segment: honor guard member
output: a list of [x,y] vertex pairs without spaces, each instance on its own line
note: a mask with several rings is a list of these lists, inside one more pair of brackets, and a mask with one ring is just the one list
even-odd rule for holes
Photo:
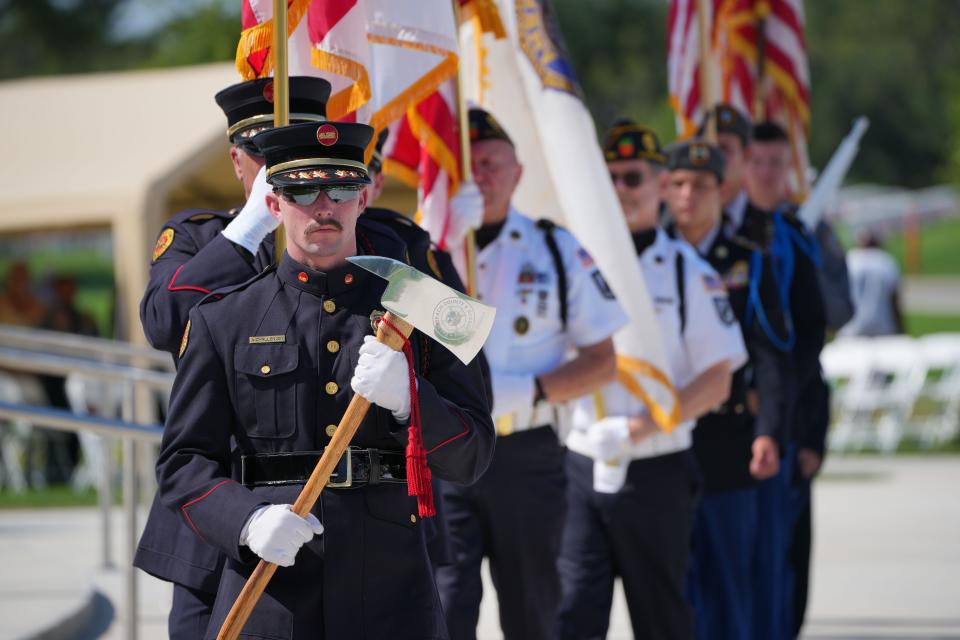
[[627,319],[589,255],[568,232],[545,221],[536,222],[514,209],[509,202],[522,174],[511,139],[488,112],[471,108],[469,118],[473,174],[484,200],[483,226],[477,231],[478,293],[483,300],[498,307],[497,318],[484,349],[491,369],[495,418],[499,436],[495,456],[487,473],[472,487],[445,487],[444,497],[455,556],[454,565],[438,569],[438,581],[451,638],[475,638],[482,591],[480,572],[483,556],[488,556],[499,603],[500,621],[505,638],[531,640],[551,637],[560,590],[556,567],[565,512],[563,449],[558,438],[561,404],[597,389],[615,377],[615,356],[611,336]]
[[719,276],[685,241],[673,239],[657,227],[665,157],[653,131],[633,124],[621,124],[608,133],[604,146],[605,157],[627,221],[647,288],[654,304],[669,368],[666,372],[678,393],[680,423],[669,433],[658,429],[644,403],[619,383],[608,384],[601,391],[575,402],[573,429],[567,441],[568,511],[559,565],[563,590],[557,639],[603,638],[607,635],[615,578],[621,576],[635,638],[694,638],[693,620],[684,585],[689,565],[691,532],[701,487],[700,473],[691,448],[695,419],[728,401],[732,373],[747,361],[740,329]]
[[[804,615],[809,569],[810,531],[810,481],[821,466],[829,420],[829,389],[820,368],[820,357],[830,316],[842,316],[853,312],[843,253],[835,250],[839,243],[826,223],[817,228],[818,235],[827,237],[827,252],[822,251],[817,237],[811,235],[796,216],[797,209],[788,201],[788,177],[791,166],[791,149],[787,132],[775,123],[765,122],[755,125],[748,152],[745,178],[749,200],[743,230],[756,242],[763,244],[775,262],[793,266],[792,274],[781,275],[780,287],[790,293],[784,296],[793,331],[782,337],[794,360],[793,370],[797,378],[797,398],[786,461],[781,476],[768,482],[763,489],[767,492],[768,511],[782,528],[782,604],[780,617],[769,622],[769,637],[792,638],[797,635]],[[837,281],[828,279],[826,269]]]
[[[408,431],[421,427],[407,421],[417,399],[427,462],[434,476],[455,482],[472,482],[487,468],[495,438],[478,364],[464,365],[439,344],[431,343],[430,372],[420,374],[421,335],[411,335],[412,360],[376,341],[372,334],[383,313],[379,302],[387,283],[346,261],[347,257],[365,253],[405,260],[406,247],[394,233],[358,228],[356,222],[366,203],[368,176],[362,159],[373,129],[358,123],[291,124],[256,136],[273,190],[266,198],[271,212],[283,223],[288,247],[277,266],[237,287],[209,297],[192,310],[179,352],[180,362],[157,467],[160,497],[199,537],[228,556],[206,638],[213,638],[259,558],[281,565],[243,630],[250,636],[276,638],[444,638],[446,634],[415,499],[407,495],[405,449]],[[320,500],[305,520],[289,510],[356,392],[361,392],[373,404]]]
[[[716,105],[707,116],[712,117],[716,127],[717,145],[723,154],[725,165],[725,175],[721,190],[721,196],[726,223],[735,231],[739,229],[743,222],[748,200],[745,188],[745,174],[747,150],[751,140],[752,124],[747,116],[731,105],[722,103]],[[700,127],[701,136],[705,127]]]
[[[141,304],[141,315],[145,336],[154,347],[171,352],[175,361],[190,309],[213,290],[242,283],[273,263],[273,233],[277,223],[266,207],[265,198],[269,188],[261,171],[264,159],[251,137],[273,126],[273,83],[268,78],[239,83],[222,90],[214,97],[227,119],[230,154],[236,176],[243,186],[247,201],[241,210],[223,211],[192,209],[177,214],[164,225],[154,250],[148,285]],[[133,564],[153,576],[173,583],[173,601],[167,630],[173,640],[202,638],[212,608],[225,556],[203,541],[155,498]],[[313,77],[290,77],[291,120],[300,122],[324,120],[330,88],[328,81]]]
[[732,312],[740,324],[749,357],[747,364],[734,372],[730,396],[724,404],[699,419],[693,435],[693,447],[704,477],[704,494],[699,505],[693,532],[690,587],[698,639],[752,639],[753,635],[754,584],[759,581],[770,584],[770,563],[757,561],[756,554],[768,532],[758,527],[759,498],[756,483],[777,475],[790,404],[789,356],[773,346],[760,325],[769,325],[782,332],[785,322],[779,314],[778,293],[771,277],[769,259],[761,254],[760,264],[753,262],[755,247],[745,239],[730,233],[722,223],[720,189],[723,179],[724,157],[717,147],[697,140],[676,145],[668,153],[669,178],[665,194],[677,233],[696,248],[718,273],[726,288]]
[[[232,85],[216,94],[215,99],[227,118],[231,158],[236,176],[243,186],[246,203],[243,208],[226,211],[190,209],[177,214],[164,225],[153,252],[148,285],[141,303],[141,319],[146,337],[153,347],[176,354],[190,309],[214,289],[242,283],[273,263],[273,232],[278,224],[267,210],[263,201],[269,189],[263,177],[257,178],[264,159],[251,139],[258,133],[273,127],[273,79],[265,78]],[[292,123],[325,120],[330,84],[319,77],[289,77],[290,118]]]

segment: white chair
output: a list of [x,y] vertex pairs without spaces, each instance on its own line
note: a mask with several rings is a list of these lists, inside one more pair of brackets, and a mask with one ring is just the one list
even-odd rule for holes
[[960,431],[960,334],[932,334],[919,338],[917,342],[921,357],[925,363],[927,372],[913,413],[908,424],[909,433],[921,446],[930,448],[942,445],[957,436]]
[[[8,488],[19,493],[24,491],[28,484],[24,469],[30,436],[33,428],[28,422],[21,420],[4,421],[0,421],[0,462],[2,466],[0,470],[0,487]],[[24,404],[25,400],[23,391],[16,376],[0,371],[0,400],[10,403]]]
[[[73,413],[83,415],[93,415],[110,418],[119,418],[121,413],[122,397],[119,386],[106,381],[92,378],[79,374],[68,374],[65,385],[67,398]],[[110,441],[99,435],[84,431],[79,431],[82,458],[75,471],[72,483],[75,489],[94,488],[109,486],[110,478]]]
[[821,354],[821,363],[825,376],[831,387],[831,404],[832,426],[828,436],[830,449],[836,451],[854,450],[862,447],[863,434],[865,433],[864,398],[869,386],[870,372],[872,357],[869,340],[860,338],[840,338],[826,345]]

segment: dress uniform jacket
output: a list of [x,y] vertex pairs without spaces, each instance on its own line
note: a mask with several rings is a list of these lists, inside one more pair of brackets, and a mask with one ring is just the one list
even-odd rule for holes
[[[754,320],[747,326],[746,313],[751,279],[759,277],[759,303],[771,326],[783,336],[787,324],[782,314],[768,255],[762,258],[761,274],[752,273],[751,258],[757,246],[739,235],[729,235],[720,227],[703,255],[709,264],[717,271],[727,290],[731,308],[740,325],[750,361],[734,373],[729,400],[718,409],[700,418],[694,431],[694,448],[704,476],[704,489],[707,493],[745,488],[756,484],[749,471],[753,440],[760,435],[772,436],[782,448],[787,439],[795,387],[791,371],[792,362],[788,355],[777,349],[761,329],[754,313]],[[758,405],[755,417],[747,406],[747,392],[752,389],[756,391]]]
[[176,215],[165,224],[158,237],[150,270],[150,277],[140,308],[144,332],[150,344],[157,348],[176,355],[190,309],[214,290],[243,283],[273,263],[273,234],[267,235],[255,257],[220,234],[239,210],[222,211],[190,209]]
[[[213,638],[257,559],[237,543],[242,527],[253,510],[266,503],[293,503],[302,485],[243,487],[240,456],[323,451],[353,394],[348,386],[364,336],[372,334],[371,315],[377,313],[385,282],[351,265],[320,274],[284,256],[281,264],[219,299],[212,297],[191,312],[158,465],[159,494],[165,505],[179,514],[197,536],[228,555],[207,637]],[[279,569],[246,626],[245,633],[260,638],[383,637],[442,638],[445,634],[415,501],[401,483],[326,490],[314,510],[326,532],[301,549],[294,567]],[[418,377],[424,444],[434,476],[457,482],[473,482],[491,459],[494,435],[477,363],[465,367],[441,346],[432,343],[430,373]],[[358,447],[403,452],[407,431],[386,411],[372,406],[352,443]],[[392,236],[367,234],[374,242],[367,252],[403,259],[406,247]],[[416,362],[421,358],[419,340],[412,339]]]

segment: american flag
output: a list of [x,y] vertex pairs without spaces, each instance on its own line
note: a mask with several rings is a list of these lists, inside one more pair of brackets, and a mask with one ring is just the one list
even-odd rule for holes
[[[801,166],[806,167],[806,143],[810,122],[810,82],[804,31],[805,18],[802,0],[708,0],[702,4],[709,8],[710,48],[707,59],[715,85],[710,93],[726,103],[733,105],[756,120],[773,120],[784,126],[792,138],[794,149],[803,154]],[[671,0],[668,16],[668,76],[670,101],[676,115],[678,133],[682,137],[691,136],[703,120],[701,77],[699,67],[702,56],[700,50],[698,0]]]

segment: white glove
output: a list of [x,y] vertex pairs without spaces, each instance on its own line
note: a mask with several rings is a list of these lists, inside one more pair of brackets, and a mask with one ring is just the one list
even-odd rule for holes
[[396,421],[403,423],[410,417],[410,391],[408,363],[405,355],[376,340],[373,335],[364,337],[364,342],[359,351],[359,360],[351,384],[352,389],[370,402],[391,411]]
[[302,518],[293,513],[289,504],[262,506],[253,512],[242,529],[239,540],[240,545],[244,545],[265,561],[286,567],[294,565],[295,557],[301,546],[312,539],[314,535],[322,535],[324,527],[313,514],[308,514],[306,518]]
[[266,181],[265,168],[261,167],[253,183],[250,195],[241,210],[222,232],[223,236],[232,242],[241,246],[255,254],[264,238],[278,227],[280,221],[272,215],[266,204],[266,195],[273,189]]
[[484,204],[483,196],[474,182],[462,182],[457,192],[450,201],[451,216],[446,241],[449,246],[458,246],[469,230],[478,228],[482,223]]
[[491,370],[491,377],[494,404],[493,411],[493,416],[500,416],[519,411],[525,411],[532,408],[535,391],[534,375],[527,373],[513,373],[501,372]]
[[588,427],[587,436],[596,461],[607,461],[616,459],[627,451],[630,440],[630,434],[627,419],[621,416],[611,416],[603,419],[599,422]]

